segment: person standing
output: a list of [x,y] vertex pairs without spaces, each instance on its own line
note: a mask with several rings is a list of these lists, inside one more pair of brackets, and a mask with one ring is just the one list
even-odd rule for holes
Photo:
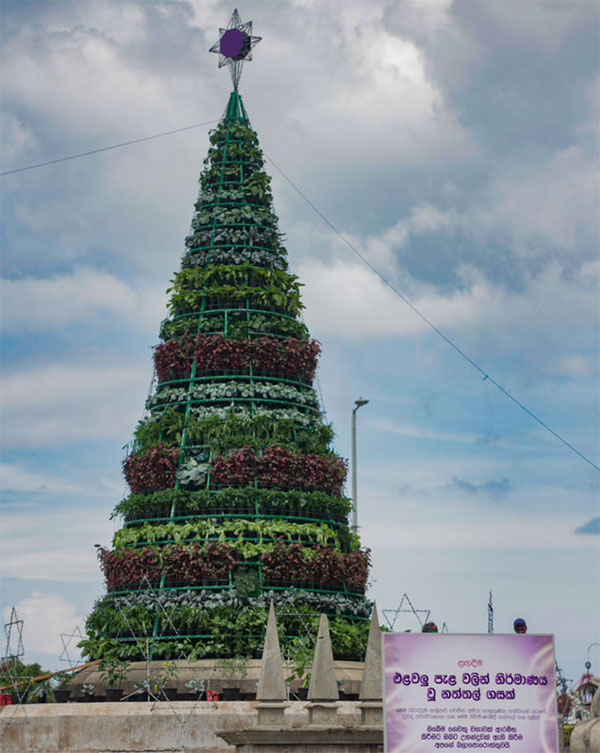
[[514,620],[513,626],[515,634],[527,634],[527,625],[524,619],[518,618]]

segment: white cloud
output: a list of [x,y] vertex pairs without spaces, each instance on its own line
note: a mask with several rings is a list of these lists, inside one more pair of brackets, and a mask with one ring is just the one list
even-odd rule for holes
[[[90,136],[104,133],[109,124],[114,133],[127,134],[144,122],[156,121],[156,112],[169,112],[168,103],[175,103],[180,95],[187,91],[181,102],[191,102],[191,82],[137,64],[128,57],[128,41],[112,39],[106,26],[109,16],[113,17],[113,28],[141,29],[140,14],[113,4],[107,13],[96,14],[96,19],[86,18],[86,25],[77,23],[75,19],[60,30],[49,33],[32,24],[22,24],[18,32],[5,44],[5,55],[3,84],[5,101],[18,101],[56,125],[61,122],[70,134]],[[87,25],[90,21],[103,24],[99,29]],[[191,113],[191,107],[180,104],[179,109]],[[115,14],[120,17],[121,24],[115,23]]]
[[[584,262],[578,268],[565,270],[559,262],[548,263],[534,273],[522,272],[522,289],[512,289],[495,283],[474,266],[462,264],[456,270],[462,284],[454,289],[441,288],[413,280],[401,267],[403,255],[389,238],[403,243],[397,227],[410,228],[410,223],[401,223],[364,242],[344,233],[420,312],[478,361],[480,353],[486,356],[481,365],[484,369],[490,362],[489,346],[491,337],[494,343],[493,356],[519,357],[519,370],[552,376],[584,375],[581,357],[585,357],[589,369],[589,356],[572,357],[574,348],[595,348],[595,332],[598,326],[598,286],[600,265],[595,261]],[[412,336],[431,331],[428,325],[365,265],[355,261],[346,246],[336,237],[307,232],[310,246],[325,247],[323,255],[328,261],[304,255],[295,266],[304,285],[303,298],[307,307],[306,319],[316,337],[323,337],[330,335],[350,340],[372,336]]]
[[[584,548],[598,545],[589,537],[577,535],[573,532],[594,504],[594,491],[587,489],[576,489],[540,484],[522,488],[505,480],[506,495],[471,494],[463,488],[469,483],[456,483],[456,475],[484,491],[505,474],[512,475],[516,468],[498,463],[479,463],[472,458],[444,460],[442,456],[432,461],[413,458],[404,464],[401,476],[393,467],[379,468],[376,479],[372,470],[366,478],[363,472],[361,497],[370,501],[359,513],[362,541],[376,552],[379,560],[385,562],[397,551],[443,547],[453,549],[505,549],[519,547],[535,549],[558,548]],[[551,517],[546,514],[548,508],[553,510]]]
[[[304,258],[298,270],[299,276],[305,283],[304,299],[309,313],[311,326],[320,333],[352,338],[373,335],[411,335],[427,331],[429,326],[402,302],[376,275],[363,265],[335,260],[330,264],[314,259]],[[445,296],[428,287],[422,286],[421,293],[407,294],[414,306],[435,323],[442,323],[446,329],[479,322],[485,310],[500,308],[499,303],[506,294],[483,280],[474,280],[469,289],[464,292],[457,291]]]
[[10,163],[18,157],[22,153],[26,153],[36,147],[36,141],[29,128],[27,128],[19,118],[9,112],[3,111],[0,115],[2,146],[2,156],[5,163]]
[[514,41],[518,40],[529,48],[533,45],[544,51],[554,51],[564,42],[573,29],[580,25],[585,25],[597,22],[597,16],[591,12],[593,4],[582,2],[543,2],[535,1],[519,4],[519,12],[515,14],[515,9],[511,4],[503,2],[491,2],[481,3],[480,8],[483,13],[489,16],[493,24],[508,32]]
[[[17,617],[23,620],[23,646],[27,654],[34,652],[63,654],[63,644],[61,640],[61,633],[71,634],[78,625],[83,635],[84,617],[77,615],[75,606],[63,597],[55,593],[43,593],[35,589],[30,595],[15,605]],[[73,659],[80,656],[75,646],[77,641],[71,641],[68,648],[69,656]],[[2,611],[5,622],[9,620],[11,612],[11,607],[7,607]]]
[[419,439],[465,444],[474,444],[479,437],[473,434],[445,432],[428,429],[420,425],[415,425],[397,422],[391,419],[371,419],[368,424],[378,431]]
[[493,515],[487,508],[484,515],[462,515],[455,508],[455,521],[444,519],[442,523],[438,512],[430,511],[431,518],[437,522],[435,526],[423,521],[406,526],[397,526],[389,519],[365,524],[361,531],[362,539],[385,559],[387,552],[402,549],[418,550],[436,546],[458,549],[484,549],[541,548],[554,547],[558,549],[577,547],[582,548],[597,547],[597,542],[586,540],[595,538],[574,535],[573,519],[541,519],[537,516],[533,517],[519,516],[518,525],[515,524],[514,513],[503,515]]
[[597,163],[586,154],[582,147],[572,146],[553,153],[552,158],[538,165],[512,166],[511,172],[499,178],[491,185],[486,207],[476,205],[472,211],[467,212],[467,220],[472,220],[474,233],[481,229],[491,237],[495,233],[511,233],[514,239],[516,251],[525,256],[536,256],[546,253],[549,247],[569,261],[576,259],[586,250],[586,246],[578,247],[578,240],[589,236],[594,239],[594,254],[597,250],[599,177]]
[[50,475],[30,471],[20,466],[3,463],[0,466],[0,484],[3,491],[30,493],[36,493],[63,495],[104,495],[108,492],[119,493],[121,488],[117,489],[112,485],[107,483],[106,479],[96,480],[91,484],[83,484],[74,482],[67,478],[60,478]]
[[143,403],[147,390],[152,368],[150,362],[131,364],[125,361],[107,363],[106,359],[93,357],[88,360],[62,361],[29,368],[14,372],[5,378],[2,393],[4,420],[3,449],[46,447],[61,447],[78,441],[109,438],[120,441],[129,436],[143,412]]
[[581,354],[572,354],[559,359],[557,372],[573,378],[584,377],[589,373],[590,369],[587,361]]
[[454,227],[456,220],[453,211],[444,211],[431,204],[425,202],[412,207],[410,215],[410,226],[415,235],[434,233],[439,231],[448,232]]
[[122,325],[151,333],[156,332],[158,323],[166,314],[164,285],[153,287],[147,284],[138,290],[113,275],[89,268],[78,268],[70,274],[58,275],[49,278],[27,277],[13,280],[5,279],[0,280],[0,290],[2,297],[2,328],[10,332],[43,331],[64,327],[73,323],[87,325],[98,322],[108,326]]
[[114,505],[112,499],[107,503],[100,504],[97,497],[91,502],[88,494],[83,494],[77,502],[65,507],[64,503],[57,503],[48,497],[46,503],[26,511],[19,508],[5,513],[3,519],[2,569],[4,577],[24,580],[101,583],[102,577],[96,557],[95,543],[109,545],[115,525],[109,521],[110,511]]

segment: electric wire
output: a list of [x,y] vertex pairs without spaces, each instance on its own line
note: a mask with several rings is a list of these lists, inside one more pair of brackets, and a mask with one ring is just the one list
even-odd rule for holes
[[272,165],[323,221],[363,262],[397,296],[439,336],[479,373],[503,394],[558,440],[596,470],[600,471],[600,466],[596,464],[554,430],[486,372],[442,331],[430,320],[376,268],[329,220],[301,190],[265,152],[265,155]]
[[149,136],[132,140],[109,146],[103,147],[77,154],[14,169],[2,172],[0,172],[0,176],[4,176],[12,174],[26,171],[86,156],[119,148],[133,144],[151,140],[165,136],[186,131],[215,123],[219,119],[215,119],[205,122],[156,134]]
[[[485,371],[428,318],[377,269],[329,220],[275,162],[265,151],[265,155],[272,165],[322,220],[361,260],[376,276],[441,338],[478,372],[497,389],[547,431],[564,445],[596,470],[600,471],[600,467],[553,429]],[[107,151],[212,124],[219,120],[214,119],[209,121],[109,146],[96,149],[73,155],[6,171],[0,173],[0,177],[63,162],[85,156]]]

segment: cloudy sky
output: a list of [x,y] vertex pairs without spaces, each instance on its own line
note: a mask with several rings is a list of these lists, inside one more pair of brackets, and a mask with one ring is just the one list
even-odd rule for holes
[[[486,632],[488,591],[494,594],[496,632],[511,632],[514,617],[525,617],[532,632],[556,634],[557,660],[568,678],[578,678],[599,629],[599,543],[598,472],[532,420],[453,350],[383,284],[278,173],[274,162],[369,262],[486,372],[588,458],[600,463],[598,400],[598,107],[599,11],[597,2],[452,2],[448,0],[239,2],[239,12],[263,38],[242,77],[241,92],[274,177],[275,206],[294,270],[304,283],[305,321],[324,348],[318,375],[324,406],[337,431],[337,451],[349,457],[351,408],[360,395],[371,401],[358,414],[359,522],[364,543],[373,549],[372,595],[382,610],[397,607],[403,594],[452,632]],[[3,617],[14,604],[24,621],[27,658],[60,667],[61,633],[73,633],[103,590],[93,544],[109,544],[114,528],[109,513],[126,492],[120,469],[122,450],[142,413],[152,374],[151,353],[165,309],[167,282],[179,263],[193,208],[210,126],[2,177],[2,520]],[[2,172],[221,118],[230,90],[229,78],[208,51],[234,7],[222,2],[32,2],[3,0]],[[402,613],[395,627],[419,629],[414,616]],[[589,653],[596,673],[600,673],[600,650]]]

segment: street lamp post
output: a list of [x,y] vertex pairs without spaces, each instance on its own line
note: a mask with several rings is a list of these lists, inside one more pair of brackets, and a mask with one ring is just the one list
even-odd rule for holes
[[355,401],[355,406],[352,411],[352,524],[353,532],[357,533],[358,524],[357,521],[357,485],[356,454],[356,412],[361,406],[365,405],[370,401],[360,398]]

